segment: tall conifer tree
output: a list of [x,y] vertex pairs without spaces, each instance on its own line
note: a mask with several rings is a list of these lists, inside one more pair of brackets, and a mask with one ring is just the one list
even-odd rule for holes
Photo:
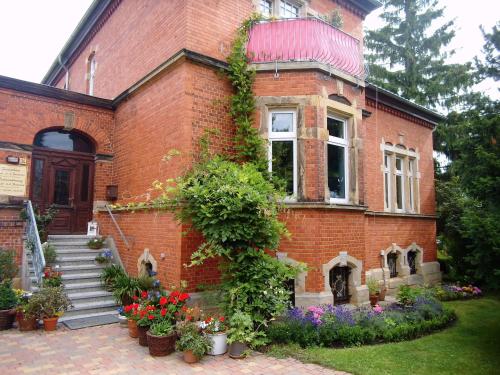
[[433,108],[440,105],[448,106],[458,102],[460,98],[458,94],[472,85],[471,64],[447,64],[446,61],[455,51],[444,51],[455,35],[453,28],[455,21],[449,21],[439,26],[438,21],[443,15],[443,8],[438,8],[437,0],[382,0],[384,7],[381,17],[386,24],[379,29],[367,31],[365,39],[368,52],[366,57],[369,65],[369,81],[422,105]]

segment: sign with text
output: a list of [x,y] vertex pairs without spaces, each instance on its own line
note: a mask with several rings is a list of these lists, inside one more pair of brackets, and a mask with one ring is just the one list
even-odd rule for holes
[[27,166],[17,165],[0,164],[0,195],[17,196],[21,197],[26,195]]

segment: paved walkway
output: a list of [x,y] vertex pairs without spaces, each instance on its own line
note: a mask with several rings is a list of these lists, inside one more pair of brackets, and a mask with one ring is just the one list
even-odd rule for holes
[[60,327],[57,332],[46,333],[42,330],[31,332],[20,332],[16,329],[0,332],[0,375],[38,374],[63,375],[84,374],[155,374],[176,375],[203,374],[226,375],[254,374],[271,375],[279,374],[294,375],[312,374],[317,375],[339,375],[347,373],[329,370],[316,365],[301,363],[293,359],[276,359],[257,353],[243,360],[233,360],[227,356],[205,357],[199,364],[189,365],[184,363],[179,353],[159,358],[149,356],[147,348],[139,346],[137,340],[129,337],[127,329],[117,324],[88,328],[73,331]]

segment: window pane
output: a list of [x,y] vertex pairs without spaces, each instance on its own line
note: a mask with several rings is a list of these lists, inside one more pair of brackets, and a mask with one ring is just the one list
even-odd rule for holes
[[272,132],[293,132],[293,113],[273,113],[272,116]]
[[70,175],[69,171],[63,170],[56,170],[55,175],[55,179],[54,196],[53,203],[60,205],[69,205],[69,193],[70,179]]
[[286,191],[288,195],[293,195],[294,191],[293,176],[293,159],[294,161],[293,152],[293,141],[272,141],[271,145],[272,151],[272,174],[284,180],[285,182]]
[[261,13],[265,16],[271,16],[272,12],[272,2],[269,0],[261,0],[260,3],[260,9]]
[[91,153],[94,152],[92,142],[84,136],[79,134],[62,130],[50,130],[36,135],[34,143],[36,146],[67,151],[74,151]]
[[398,171],[402,171],[402,159],[400,158],[396,158],[396,170]]
[[297,18],[299,15],[299,8],[285,1],[281,0],[280,3],[280,16],[286,18]]
[[403,188],[402,184],[403,182],[402,178],[404,178],[400,175],[396,175],[396,185],[397,203],[396,201],[398,210],[399,209],[403,209]]
[[80,194],[80,200],[85,203],[88,199],[89,193],[89,165],[85,163],[82,167],[81,187]]
[[340,146],[328,144],[328,185],[330,192],[330,198],[336,198],[345,199],[346,195],[345,188],[346,177],[345,170],[345,148]]
[[41,199],[42,197],[43,170],[44,162],[42,159],[35,159],[34,162],[34,171],[33,192],[33,199]]
[[390,207],[389,200],[389,173],[384,173],[385,190],[384,194],[385,200],[385,204],[386,208],[388,208]]
[[344,131],[344,122],[333,118],[328,117],[327,120],[327,128],[330,136],[344,139],[345,138]]

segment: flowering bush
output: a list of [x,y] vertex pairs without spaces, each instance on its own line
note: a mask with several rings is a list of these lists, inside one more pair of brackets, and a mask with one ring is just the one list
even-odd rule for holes
[[216,317],[210,317],[212,316],[208,317],[201,323],[201,327],[205,333],[212,334],[222,333],[226,331],[228,327],[227,326],[226,321],[224,316]]
[[462,287],[458,285],[448,285],[446,284],[441,286],[436,286],[431,289],[432,291],[439,300],[444,301],[473,298],[482,296],[482,290],[476,286],[470,285]]
[[271,324],[268,330],[268,337],[275,343],[297,343],[303,347],[312,346],[347,346],[412,339],[445,326],[455,318],[453,311],[447,309],[436,299],[421,295],[416,297],[412,305],[393,304],[383,308],[377,305],[372,308],[356,308],[350,309],[344,306],[323,305],[319,306],[311,306],[304,310],[297,308],[292,309],[280,320]]
[[42,283],[43,287],[60,287],[62,284],[62,272],[50,271],[46,271],[48,272],[44,272]]
[[110,263],[111,262],[113,258],[112,251],[110,250],[105,250],[105,251],[101,253],[95,257],[95,261],[101,264],[108,263]]

